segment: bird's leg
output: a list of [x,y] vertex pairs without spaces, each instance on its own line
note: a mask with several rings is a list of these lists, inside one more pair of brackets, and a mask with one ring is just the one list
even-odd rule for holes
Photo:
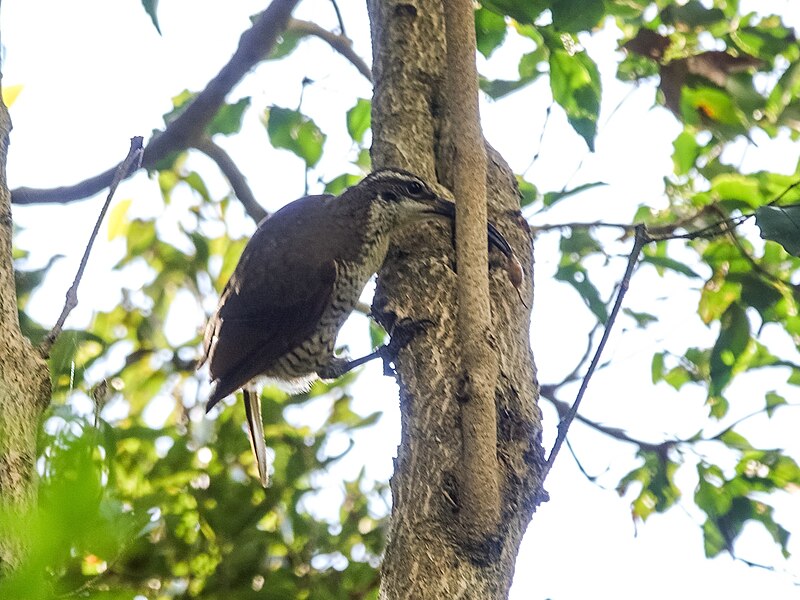
[[382,358],[384,367],[384,375],[393,377],[396,373],[392,365],[396,360],[400,350],[406,346],[415,336],[424,331],[430,323],[428,320],[414,321],[410,319],[403,319],[392,327],[389,343],[382,346],[365,356],[351,360],[336,357],[332,357],[331,361],[325,369],[317,372],[322,379],[335,379],[356,368],[376,358]]

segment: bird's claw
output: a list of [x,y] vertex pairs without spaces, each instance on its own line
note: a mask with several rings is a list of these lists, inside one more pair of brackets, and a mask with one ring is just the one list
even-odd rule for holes
[[417,321],[407,318],[396,322],[391,330],[389,343],[380,348],[379,353],[383,361],[384,371],[384,376],[396,376],[396,361],[400,351],[408,345],[417,335],[426,331],[429,326],[434,322],[426,319]]

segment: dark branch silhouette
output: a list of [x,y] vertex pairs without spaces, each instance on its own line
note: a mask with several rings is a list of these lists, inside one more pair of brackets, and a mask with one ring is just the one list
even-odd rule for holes
[[[204,135],[206,127],[217,113],[231,89],[260,61],[271,51],[279,36],[285,29],[292,11],[299,0],[274,0],[270,5],[256,20],[251,28],[242,34],[237,50],[228,62],[188,106],[185,111],[150,140],[144,151],[142,167],[153,168],[171,153],[185,150]],[[100,174],[73,185],[48,189],[21,187],[12,191],[12,204],[68,203],[89,197],[100,192],[111,184],[117,170],[115,166]]]
[[615,302],[603,332],[600,342],[578,392],[577,397],[567,413],[561,420],[559,424],[557,437],[542,474],[542,481],[545,480],[566,437],[569,427],[576,416],[581,402],[593,374],[599,363],[602,354],[630,283],[631,276],[645,244],[651,240],[644,226],[638,225],[635,232],[634,245],[629,256],[627,268],[621,281]]
[[343,35],[333,33],[312,22],[291,18],[288,24],[287,29],[303,35],[310,35],[315,36],[326,42],[336,51],[349,61],[368,81],[372,82],[372,75],[370,67],[364,61],[353,49],[351,40]]
[[205,136],[194,143],[194,147],[215,162],[228,181],[236,196],[242,204],[246,212],[257,224],[269,215],[257,201],[245,177],[236,164],[225,150],[209,137]]

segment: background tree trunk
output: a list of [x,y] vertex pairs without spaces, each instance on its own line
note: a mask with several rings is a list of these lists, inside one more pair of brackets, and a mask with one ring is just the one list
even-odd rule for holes
[[[37,429],[44,408],[48,405],[50,396],[50,376],[46,361],[22,334],[19,325],[12,253],[12,226],[10,196],[6,176],[7,151],[11,124],[6,106],[0,100],[0,510],[8,514],[21,514],[32,505],[35,498],[35,472]],[[25,540],[16,539],[2,528],[7,519],[0,519],[0,576],[5,571],[18,565]]]
[[[393,504],[391,531],[382,572],[382,598],[506,598],[511,582],[519,543],[537,503],[543,454],[535,372],[529,345],[529,312],[517,297],[504,272],[495,265],[490,274],[494,350],[499,354],[500,375],[497,387],[497,456],[500,469],[501,511],[499,527],[487,536],[476,536],[464,526],[463,507],[471,501],[459,489],[462,450],[459,393],[459,358],[455,332],[455,270],[452,234],[445,225],[435,224],[421,233],[415,231],[394,246],[380,274],[373,311],[387,330],[399,319],[432,322],[400,355],[398,367],[403,436],[392,480]],[[375,92],[373,103],[373,165],[406,168],[452,189],[452,150],[446,117],[440,109],[444,87],[445,49],[444,22],[440,0],[393,1],[372,0],[368,3],[372,25]],[[532,300],[532,260],[530,232],[519,211],[518,192],[513,174],[501,157],[487,144],[489,215],[520,256],[528,283],[521,293],[529,307]]]

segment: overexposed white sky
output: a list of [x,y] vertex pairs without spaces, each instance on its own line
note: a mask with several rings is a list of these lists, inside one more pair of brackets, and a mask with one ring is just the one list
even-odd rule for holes
[[[149,135],[171,108],[170,98],[185,89],[200,90],[229,58],[252,15],[265,7],[267,1],[162,0],[159,10],[163,38],[157,34],[138,0],[5,0],[0,18],[4,54],[3,85],[25,85],[11,112],[14,125],[8,167],[10,186],[50,187],[76,182],[116,164],[126,153],[131,135]],[[569,437],[585,469],[599,480],[590,484],[565,449],[547,483],[551,499],[536,512],[521,550],[511,597],[515,599],[663,598],[712,596],[794,598],[800,573],[799,559],[784,561],[764,530],[749,525],[736,548],[744,559],[776,566],[777,572],[749,568],[726,557],[704,559],[699,514],[690,501],[696,475],[690,459],[678,476],[687,499],[681,506],[634,528],[627,499],[612,490],[619,477],[634,467],[633,448],[610,441],[576,423]],[[671,169],[672,140],[681,129],[669,112],[654,105],[654,86],[644,85],[634,92],[614,80],[614,36],[609,34],[584,42],[603,72],[604,104],[596,154],[590,154],[557,108],[547,124],[540,157],[526,176],[542,190],[557,190],[565,184],[602,180],[610,185],[566,201],[536,223],[581,220],[630,221],[638,203],[664,207],[663,178]],[[702,325],[696,315],[697,283],[673,274],[660,278],[646,266],[635,277],[625,306],[659,315],[663,321],[645,331],[633,330],[630,322],[620,322],[604,357],[613,364],[595,376],[581,410],[585,415],[653,442],[669,435],[689,436],[706,425],[703,390],[685,388],[679,393],[650,381],[650,360],[654,351],[712,344],[717,332]],[[289,153],[269,149],[257,109],[268,104],[296,107],[304,76],[316,82],[304,91],[303,107],[328,135],[329,152],[315,173],[325,179],[341,172],[355,155],[345,135],[345,111],[372,89],[351,66],[316,39],[304,42],[295,59],[262,65],[231,94],[232,101],[245,94],[254,98],[244,135],[220,141],[237,160],[260,201],[271,210],[303,193],[303,165]],[[103,198],[99,197],[72,205],[14,209],[20,247],[32,250],[31,265],[42,265],[53,254],[65,255],[30,305],[34,316],[46,325],[56,319]],[[552,281],[557,261],[557,236],[551,235],[537,241],[532,343],[542,383],[557,382],[582,354],[592,319],[573,290]],[[354,387],[357,405],[364,412],[385,411],[382,422],[359,437],[357,447],[327,480],[331,488],[308,505],[323,514],[336,515],[340,476],[354,476],[366,458],[370,475],[387,479],[400,434],[395,382],[380,375],[380,365],[370,365]],[[485,135],[518,172],[526,168],[537,150],[550,94],[545,80],[500,101],[482,103]],[[80,304],[66,325],[85,327],[94,311],[115,307],[122,287],[136,287],[136,274],[116,275],[109,270],[125,249],[101,234],[80,291]],[[785,136],[776,142],[757,138],[758,147],[736,144],[729,159],[748,168],[794,173],[800,149]],[[787,408],[770,421],[761,415],[738,428],[756,445],[789,447],[800,457],[800,415]],[[729,394],[735,402],[732,420],[762,406],[765,391],[782,388],[786,373],[744,377]],[[133,197],[132,215],[153,215],[160,207],[158,185],[141,173],[121,186],[116,201]],[[339,2],[357,51],[369,61],[369,32],[363,3]],[[200,309],[184,304],[167,329],[171,341],[188,340],[203,323]],[[496,77],[514,73],[524,41],[500,50],[481,70]],[[624,257],[607,264],[592,262],[592,277],[606,296],[624,271]],[[295,14],[332,28],[336,23],[328,0],[305,0]],[[342,335],[356,357],[369,349],[364,317],[353,317]],[[791,531],[800,531],[797,497],[774,498],[778,520]],[[789,24],[800,26],[800,7],[790,0],[741,3],[782,14]],[[228,187],[208,160],[197,155],[189,164],[202,172],[214,196],[224,195]],[[545,448],[553,443],[556,414],[545,401]],[[603,237],[614,253],[628,253],[611,235]],[[180,200],[162,218],[165,224],[179,217]],[[291,419],[310,420],[314,415],[289,414]],[[773,331],[775,343],[786,344],[781,332]],[[722,431],[724,424],[710,424],[707,431]],[[242,218],[243,232],[255,227]],[[790,549],[799,554],[800,546],[792,540]],[[626,97],[620,111],[608,115]]]

